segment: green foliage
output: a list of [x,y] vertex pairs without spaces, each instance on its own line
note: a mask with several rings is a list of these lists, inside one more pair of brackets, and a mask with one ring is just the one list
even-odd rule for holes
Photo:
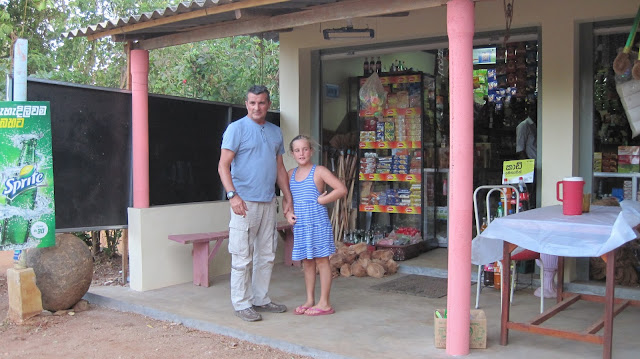
[[81,239],[87,246],[91,247],[92,245],[92,239],[91,232],[73,232],[72,234]]
[[105,231],[106,234],[107,246],[104,250],[105,254],[110,258],[114,257],[118,253],[117,248],[118,243],[122,235],[122,230],[118,229],[119,230],[109,230]]
[[[69,39],[60,37],[62,33],[113,19],[140,14],[169,6],[168,1],[152,0],[141,2],[133,0],[18,0],[0,1],[0,71],[7,73],[11,67],[9,53],[12,41],[11,34],[29,40],[28,74],[36,77],[80,84],[117,88],[124,88],[126,76],[126,58],[123,43],[115,43],[109,38],[88,41],[85,37]],[[206,41],[150,51],[149,91],[153,93],[240,104],[244,103],[246,90],[253,84],[264,84],[270,88],[272,95],[273,109],[279,108],[278,63],[279,43],[262,40],[256,37],[240,36],[236,37]],[[4,99],[4,89],[0,89],[0,94]],[[176,4],[180,1],[171,1]]]
[[[122,236],[122,230],[118,229],[116,230],[105,230],[107,246],[103,250],[107,257],[111,258],[117,255],[118,251],[117,246]],[[96,231],[92,232],[72,232],[72,234],[79,238],[89,247],[93,247],[94,240],[98,241],[96,248],[99,248],[100,236],[101,231]],[[96,234],[97,238],[93,238],[92,233]]]
[[150,92],[176,95],[207,100],[239,104],[244,104],[247,89],[253,84],[263,84],[270,89],[274,110],[279,108],[278,63],[279,44],[275,42],[261,39],[256,37],[240,36],[183,45],[150,51],[150,69],[149,88]]

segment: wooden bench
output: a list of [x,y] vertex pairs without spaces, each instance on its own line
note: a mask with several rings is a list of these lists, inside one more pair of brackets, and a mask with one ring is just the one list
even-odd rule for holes
[[[168,239],[184,244],[193,244],[192,254],[193,262],[193,281],[194,285],[209,287],[209,262],[215,255],[219,249],[224,239],[229,238],[229,230],[225,231],[200,233],[182,234],[172,234],[168,236]],[[285,257],[284,259],[285,265],[293,265],[300,266],[300,261],[291,261],[291,254],[293,246],[293,237],[292,226],[286,221],[281,221],[277,223],[277,229],[283,237],[285,244]],[[209,242],[215,242],[214,248],[209,252]]]

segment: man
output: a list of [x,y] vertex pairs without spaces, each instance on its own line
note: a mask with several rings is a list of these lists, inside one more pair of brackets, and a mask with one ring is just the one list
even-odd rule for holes
[[536,117],[535,109],[529,108],[527,111],[527,118],[518,125],[516,129],[516,151],[519,159],[532,159],[537,160],[537,138]]
[[232,257],[231,270],[231,300],[237,316],[246,321],[259,321],[263,317],[256,311],[279,313],[286,311],[286,306],[273,303],[268,296],[268,291],[277,244],[276,217],[277,204],[275,196],[275,184],[277,183],[284,196],[283,206],[285,214],[292,210],[292,201],[287,174],[283,161],[284,145],[281,130],[276,126],[266,121],[266,115],[271,103],[268,89],[263,86],[253,86],[248,90],[246,100],[247,116],[229,125],[223,135],[218,171],[229,201],[231,214],[229,238],[229,251]]

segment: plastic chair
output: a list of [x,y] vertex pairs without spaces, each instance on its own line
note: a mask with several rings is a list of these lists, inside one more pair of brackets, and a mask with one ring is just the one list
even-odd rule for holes
[[[481,233],[478,205],[478,198],[477,194],[482,190],[488,190],[485,199],[487,218],[487,225],[491,224],[490,209],[490,197],[495,192],[500,192],[503,196],[503,208],[507,208],[507,195],[505,189],[508,188],[516,192],[516,213],[519,213],[519,192],[516,187],[509,185],[484,185],[476,188],[473,195],[474,210],[476,230],[477,235]],[[515,268],[515,262],[521,260],[538,259],[541,254],[528,250],[524,250],[511,256],[512,261],[509,267],[513,269],[511,274],[510,299],[512,303],[515,284],[516,273]],[[478,265],[477,280],[476,303],[475,308],[479,309],[479,297],[482,286],[481,279],[483,265]],[[540,267],[541,284],[543,287],[543,269],[541,261],[536,261]],[[541,296],[540,311],[542,313],[544,309],[544,296]],[[498,261],[501,273],[505,272],[501,261]],[[504,276],[501,276],[501,288],[504,288]],[[504,215],[509,215],[506,211]]]

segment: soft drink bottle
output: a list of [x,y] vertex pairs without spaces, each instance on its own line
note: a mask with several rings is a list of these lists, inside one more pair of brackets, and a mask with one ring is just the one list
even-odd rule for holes
[[493,263],[490,263],[484,266],[484,274],[483,279],[484,277],[483,284],[486,286],[493,286],[494,284],[494,267]]
[[496,213],[496,218],[505,216],[504,215],[504,208],[502,202],[500,202],[499,201],[498,206]]
[[529,208],[529,194],[527,188],[527,186],[523,179],[523,177],[519,177],[518,190],[519,188],[520,196],[520,201],[522,204],[522,210],[528,210]]
[[[36,153],[37,138],[30,138],[22,142],[22,147],[18,163],[20,170],[14,178],[8,178],[4,183],[2,194],[6,196],[6,205],[19,208],[19,212],[25,212],[25,210],[33,210],[35,207],[37,192],[37,186],[44,181],[41,173],[38,173],[36,163]],[[5,219],[2,224],[3,244],[21,244],[27,241],[31,225],[31,221],[19,215],[15,215]]]
[[483,217],[482,222],[482,224],[480,228],[480,232],[482,232],[486,229],[488,225],[487,224],[487,218],[485,217]]
[[501,287],[501,277],[500,266],[498,262],[496,262],[494,266],[494,288],[496,289],[500,289]]

